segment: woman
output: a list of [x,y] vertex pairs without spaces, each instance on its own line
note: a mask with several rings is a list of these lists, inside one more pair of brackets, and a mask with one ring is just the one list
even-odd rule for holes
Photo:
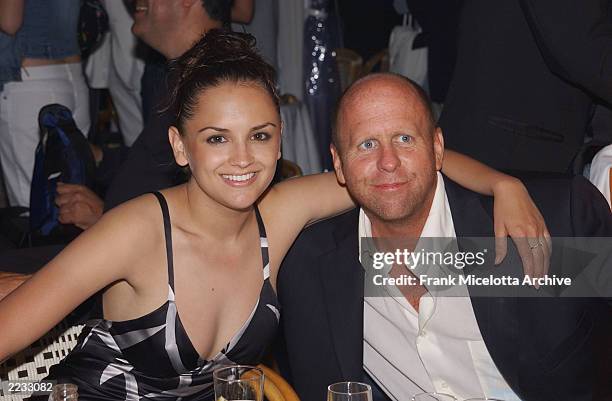
[[[171,100],[178,119],[168,132],[177,163],[188,167],[192,175],[186,184],[135,199],[107,213],[37,274],[0,303],[0,325],[3,329],[0,344],[0,360],[30,344],[90,295],[102,289],[103,319],[89,322],[73,352],[50,373],[52,378],[76,383],[84,399],[127,399],[135,395],[181,397],[185,399],[207,399],[212,397],[211,372],[217,366],[228,363],[257,364],[275,333],[280,311],[274,288],[279,265],[294,239],[306,224],[335,214],[354,206],[344,189],[338,185],[332,173],[293,179],[269,188],[280,153],[281,125],[273,69],[254,52],[250,35],[211,31],[176,63],[180,78]],[[477,174],[488,175],[497,186],[499,175],[481,167]],[[523,204],[531,202],[521,194],[511,200]],[[537,215],[537,211],[529,210],[528,215]]]
[[30,192],[35,150],[39,140],[38,113],[43,106],[52,103],[60,103],[72,110],[77,127],[86,135],[90,126],[88,90],[82,72],[77,28],[80,6],[80,0],[0,0],[0,150],[9,203],[13,206],[29,206]]

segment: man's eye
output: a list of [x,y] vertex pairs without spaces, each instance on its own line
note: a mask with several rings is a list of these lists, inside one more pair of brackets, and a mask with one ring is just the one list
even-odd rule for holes
[[222,143],[227,142],[226,138],[220,135],[215,135],[207,138],[207,143],[212,144],[218,144]]
[[359,145],[359,148],[363,150],[367,150],[371,149],[375,147],[375,141],[373,140],[366,140]]
[[253,135],[252,138],[253,139],[257,141],[265,141],[269,139],[270,137],[270,135],[268,133],[264,132],[258,132]]
[[399,135],[398,137],[398,141],[404,143],[409,143],[413,140],[412,136],[408,135]]

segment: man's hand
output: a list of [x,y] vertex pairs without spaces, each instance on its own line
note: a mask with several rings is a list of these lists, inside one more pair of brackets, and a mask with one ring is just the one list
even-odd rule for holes
[[73,184],[58,183],[55,202],[59,209],[59,221],[64,224],[73,224],[82,229],[87,229],[99,220],[103,213],[104,205],[103,200],[98,197],[95,193],[85,186]]
[[24,275],[15,273],[5,272],[0,272],[0,301],[24,282],[32,276],[30,275]]
[[501,182],[494,188],[494,217],[496,244],[496,256],[495,263],[500,265],[507,253],[507,236],[510,235],[515,243],[521,257],[525,274],[533,278],[542,277],[549,271],[550,257],[552,250],[552,241],[544,220],[537,207],[536,207],[523,184],[517,179]]

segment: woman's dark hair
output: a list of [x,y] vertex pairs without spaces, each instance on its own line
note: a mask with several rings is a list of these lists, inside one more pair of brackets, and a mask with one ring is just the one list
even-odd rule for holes
[[225,82],[245,83],[258,85],[268,92],[278,110],[280,110],[278,93],[277,94],[274,68],[262,59],[255,47],[255,38],[249,34],[232,32],[215,29],[210,31],[185,54],[171,63],[172,73],[176,80],[174,88],[171,93],[168,109],[173,110],[176,114],[176,125],[182,133],[185,121],[193,116],[200,93],[209,88],[218,86]]

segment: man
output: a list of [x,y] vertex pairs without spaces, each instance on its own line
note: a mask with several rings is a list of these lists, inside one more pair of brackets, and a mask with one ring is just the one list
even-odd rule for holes
[[464,0],[457,37],[457,56],[455,69],[439,125],[444,129],[447,147],[466,154],[495,168],[524,171],[573,172],[582,173],[582,152],[590,145],[584,143],[585,135],[597,101],[610,106],[612,99],[612,0],[511,0],[500,2],[485,0]]
[[[229,22],[230,17],[235,21],[249,23],[253,12],[253,0],[135,0],[133,33],[169,60],[180,57],[210,29],[221,28]],[[153,113],[139,137],[134,143],[126,160],[109,187],[104,202],[105,211],[125,201],[145,193],[176,185],[182,178],[181,172],[174,160],[167,136],[168,128],[173,122],[173,114],[169,110],[159,113]],[[93,192],[82,186],[64,186],[57,200],[60,211],[60,221],[65,224],[74,224],[84,229],[94,224],[102,216],[102,202]],[[157,105],[156,109],[162,109],[169,89],[167,79],[159,82],[158,98],[152,102]]]
[[[441,130],[434,125],[430,109],[422,91],[402,77],[377,73],[358,80],[341,100],[332,152],[336,173],[361,208],[311,226],[302,233],[285,259],[278,278],[279,297],[283,308],[283,338],[287,350],[285,370],[303,401],[324,400],[327,384],[345,380],[370,382],[392,400],[408,400],[415,393],[435,391],[455,395],[460,399],[486,396],[506,400],[591,400],[593,390],[590,339],[593,323],[588,303],[582,301],[555,299],[549,301],[513,298],[474,298],[470,287],[470,297],[446,298],[423,297],[430,289],[417,284],[403,289],[400,297],[364,297],[364,269],[360,263],[360,237],[393,238],[492,236],[492,206],[489,199],[463,189],[439,173],[444,146]],[[582,178],[544,181],[530,193],[544,214],[552,236],[612,236],[612,217],[600,194]],[[541,257],[545,242],[530,242],[535,257]]]

